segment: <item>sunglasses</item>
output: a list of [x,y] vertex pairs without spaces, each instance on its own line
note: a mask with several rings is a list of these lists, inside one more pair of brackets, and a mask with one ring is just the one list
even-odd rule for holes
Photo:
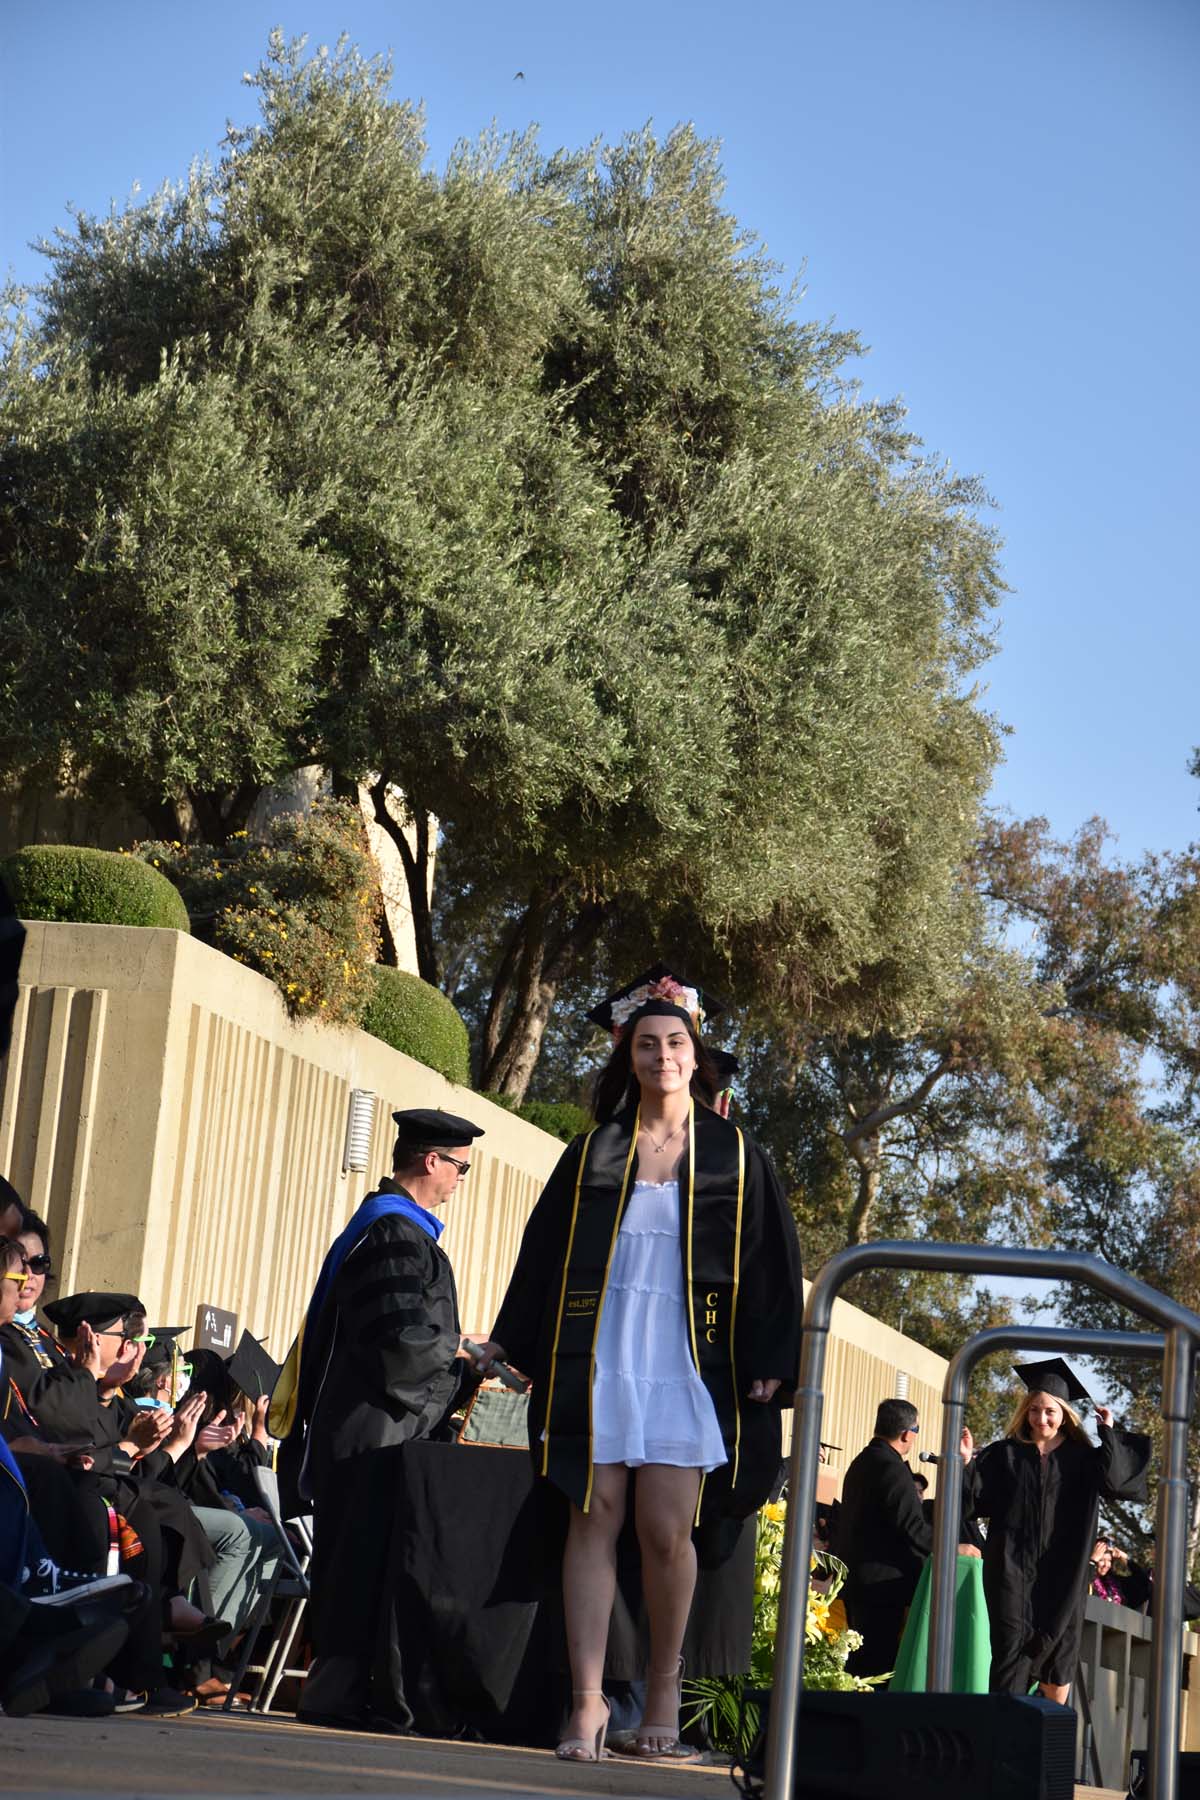
[[53,1273],[52,1259],[47,1254],[41,1254],[28,1257],[28,1266],[31,1273],[49,1278]]
[[22,1266],[17,1268],[4,1271],[0,1279],[13,1281],[23,1286],[27,1279],[26,1267]]
[[123,1331],[105,1330],[94,1333],[99,1337],[115,1337],[128,1344],[141,1344],[149,1347],[154,1344],[156,1338],[151,1334],[133,1334]]
[[471,1166],[469,1162],[463,1161],[442,1152],[434,1152],[439,1159],[450,1164],[456,1168],[460,1177],[466,1176]]

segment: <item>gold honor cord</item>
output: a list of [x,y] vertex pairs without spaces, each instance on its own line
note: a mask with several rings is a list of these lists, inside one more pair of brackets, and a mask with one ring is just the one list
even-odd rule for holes
[[[692,1357],[698,1376],[700,1368],[695,1322],[693,1246],[695,1201],[695,1133],[694,1124],[695,1104],[693,1098],[689,1103],[688,1136],[688,1204],[686,1252],[687,1260],[687,1313]],[[694,1522],[699,1525],[706,1474],[701,1471]]]
[[594,1429],[593,1418],[596,1345],[606,1298],[609,1274],[622,1219],[636,1153],[638,1136],[640,1129],[640,1104],[635,1119],[631,1141],[621,1184],[593,1331],[588,1373],[588,1476],[582,1510],[585,1514],[589,1511],[594,1478]]
[[739,1466],[741,1416],[740,1403],[740,1390],[735,1348],[735,1331],[740,1275],[740,1252],[743,1216],[745,1174],[745,1150],[744,1137],[740,1128],[736,1127],[738,1143],[738,1183],[732,1290],[730,1312],[730,1355],[735,1413],[735,1439],[731,1487],[736,1487]]
[[564,1310],[570,1260],[577,1220],[583,1174],[592,1137],[596,1128],[587,1134],[582,1146],[573,1199],[573,1207],[565,1256],[559,1303],[552,1349],[545,1418],[546,1422],[543,1436],[542,1475],[547,1476],[550,1440],[550,1424],[556,1374],[558,1351]]

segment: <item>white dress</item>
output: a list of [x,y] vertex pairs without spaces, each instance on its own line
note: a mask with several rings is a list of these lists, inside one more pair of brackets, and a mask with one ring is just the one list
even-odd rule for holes
[[727,1461],[714,1404],[695,1367],[688,1347],[687,1316],[680,1248],[678,1181],[660,1184],[637,1181],[628,1202],[613,1255],[597,1339],[593,1399],[593,1462],[629,1465],[664,1464],[712,1471]]

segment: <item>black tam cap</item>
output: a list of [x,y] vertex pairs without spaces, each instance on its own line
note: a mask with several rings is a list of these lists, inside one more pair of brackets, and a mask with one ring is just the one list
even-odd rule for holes
[[437,1109],[412,1109],[394,1112],[392,1116],[397,1128],[397,1148],[416,1149],[423,1147],[442,1148],[465,1145],[484,1134],[484,1129],[464,1119]]
[[725,1010],[723,1002],[673,973],[665,963],[659,962],[589,1012],[587,1017],[618,1039],[634,1019],[647,1016],[677,1016],[685,1020],[697,1031],[706,1020],[710,1021]]
[[84,1322],[98,1330],[126,1320],[133,1315],[145,1315],[145,1306],[134,1294],[88,1291],[54,1300],[42,1309],[63,1336],[74,1337]]
[[1062,1402],[1089,1400],[1090,1396],[1064,1359],[1058,1357],[1041,1361],[1013,1365],[1013,1369],[1030,1393],[1045,1393]]
[[262,1342],[244,1330],[236,1349],[225,1365],[229,1377],[239,1390],[251,1400],[271,1394],[279,1378],[281,1367],[266,1353]]

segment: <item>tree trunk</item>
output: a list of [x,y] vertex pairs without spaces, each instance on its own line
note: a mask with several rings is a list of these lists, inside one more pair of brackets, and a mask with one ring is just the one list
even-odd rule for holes
[[[506,949],[500,972],[513,960],[515,967],[506,977],[514,1000],[502,1030],[498,1032],[491,1003],[486,1028],[480,1087],[485,1091],[499,1092],[520,1102],[524,1099],[540,1055],[545,1029],[560,985],[580,957],[594,943],[613,903],[592,903],[582,908],[551,936],[551,922],[560,902],[558,892],[536,889]],[[488,1038],[494,1039],[494,1048],[488,1053]]]
[[413,924],[419,976],[433,986],[438,986],[440,976],[430,900],[430,868],[434,845],[431,814],[419,807],[409,806],[415,839],[415,848],[409,844],[406,830],[393,816],[385,803],[389,781],[381,776],[369,789],[376,822],[384,829],[397,849],[405,875]]
[[871,1146],[864,1146],[853,1154],[858,1166],[858,1177],[856,1195],[850,1210],[847,1227],[847,1245],[866,1242],[870,1234],[870,1222],[878,1196],[880,1179],[878,1143]]
[[480,1091],[489,1091],[487,1075],[497,1055],[524,942],[526,915],[522,914],[513,924],[508,934],[500,963],[493,981],[484,1020],[477,1071],[477,1085]]
[[202,842],[221,847],[236,833],[245,829],[254,806],[263,791],[263,784],[247,780],[232,789],[203,790],[191,788],[187,789],[187,802],[190,807],[195,827],[194,835]]

